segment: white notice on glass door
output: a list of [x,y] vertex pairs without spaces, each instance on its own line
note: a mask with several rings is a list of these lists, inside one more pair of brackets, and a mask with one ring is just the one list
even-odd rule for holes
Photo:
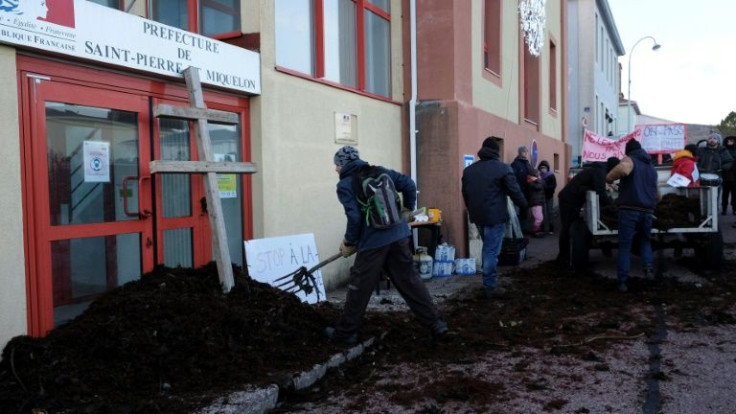
[[110,167],[109,142],[85,141],[83,146],[84,182],[110,182]]

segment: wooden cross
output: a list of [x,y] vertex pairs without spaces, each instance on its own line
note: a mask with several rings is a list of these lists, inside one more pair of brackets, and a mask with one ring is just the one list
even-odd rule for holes
[[208,110],[205,105],[199,75],[198,68],[188,67],[183,73],[187,84],[189,100],[191,107],[186,107],[161,104],[154,106],[154,116],[159,117],[163,116],[191,120],[196,120],[195,128],[200,161],[182,161],[154,160],[150,162],[151,173],[186,173],[190,174],[199,173],[203,174],[209,220],[213,238],[213,251],[217,265],[219,277],[224,293],[228,293],[234,285],[234,281],[221,202],[219,195],[217,179],[217,173],[240,173],[251,174],[257,171],[255,164],[242,162],[214,162],[212,152],[208,121],[214,121],[227,124],[238,124],[239,118],[237,114],[215,110]]

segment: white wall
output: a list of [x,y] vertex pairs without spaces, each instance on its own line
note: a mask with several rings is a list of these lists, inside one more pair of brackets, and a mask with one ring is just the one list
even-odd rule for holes
[[17,85],[16,78],[15,49],[0,45],[0,78],[6,80],[0,99],[0,122],[3,132],[0,136],[0,158],[3,164],[3,174],[0,174],[0,212],[0,229],[0,256],[2,263],[0,270],[0,350],[14,336],[27,333],[26,302],[26,286],[21,188],[21,163]]

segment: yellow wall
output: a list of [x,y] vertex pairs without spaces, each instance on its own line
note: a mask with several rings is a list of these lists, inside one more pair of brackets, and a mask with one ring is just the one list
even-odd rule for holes
[[0,96],[0,123],[3,127],[0,149],[0,158],[3,164],[3,172],[0,176],[0,210],[0,229],[0,257],[3,263],[0,272],[0,350],[12,336],[27,333],[26,302],[26,287],[21,188],[21,162],[19,128],[18,98],[16,76],[15,49],[0,45],[0,78],[6,80]]
[[[519,106],[520,94],[519,46],[526,47],[524,42],[519,43],[520,33],[518,6],[515,2],[502,2],[503,11],[502,26],[502,51],[501,86],[483,77],[483,1],[475,0],[472,5],[473,24],[472,29],[472,49],[473,105],[479,109],[509,121],[515,124],[520,122]],[[562,139],[562,97],[563,92],[561,80],[565,73],[566,67],[562,53],[564,47],[561,20],[561,0],[547,0],[546,5],[545,35],[544,46],[539,57],[541,61],[540,70],[541,134],[560,140]],[[557,116],[550,115],[549,92],[549,33],[553,36],[557,49]]]
[[[308,233],[314,233],[319,254],[324,258],[336,253],[344,234],[346,219],[335,192],[338,176],[334,169],[333,155],[343,145],[335,143],[334,112],[357,115],[358,149],[363,160],[402,171],[402,105],[384,101],[275,70],[274,12],[272,1],[261,1],[261,43],[262,95],[251,100],[251,131],[253,159],[258,165],[259,172],[254,175],[254,237],[259,238]],[[392,91],[396,100],[401,101],[402,81],[401,29],[400,21],[394,20],[391,33],[393,70]],[[321,270],[328,289],[345,280],[353,258],[337,261]],[[391,5],[394,16],[401,14],[400,1],[394,0]]]

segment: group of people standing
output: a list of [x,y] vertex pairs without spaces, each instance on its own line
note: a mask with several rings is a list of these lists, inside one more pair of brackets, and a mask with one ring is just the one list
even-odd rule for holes
[[554,195],[557,185],[556,179],[548,161],[542,160],[535,169],[529,159],[529,149],[525,146],[520,146],[517,151],[517,156],[510,165],[521,190],[527,201],[530,214],[523,214],[524,221],[523,228],[536,237],[542,237],[545,233],[553,234],[553,215]]
[[[387,273],[415,315],[435,339],[443,337],[449,330],[424,285],[414,270],[409,237],[411,233],[404,219],[400,219],[402,225],[380,230],[374,229],[363,219],[354,175],[369,165],[359,157],[357,149],[345,145],[334,156],[335,169],[340,178],[337,187],[338,198],[345,210],[347,225],[340,251],[346,257],[358,253],[351,270],[345,307],[335,326],[327,328],[326,333],[331,340],[352,344],[357,343],[364,313],[373,290],[383,271]],[[524,146],[518,148],[517,158],[509,165],[500,160],[499,138],[491,136],[484,140],[478,154],[479,160],[465,168],[462,177],[462,195],[471,221],[478,227],[482,240],[482,283],[485,296],[492,299],[502,293],[497,284],[497,265],[510,215],[506,197],[512,200],[522,221],[528,223],[527,230],[538,237],[553,233],[553,206],[557,181],[548,161],[542,160],[535,169],[529,161],[529,149]],[[601,208],[612,203],[606,187],[618,180],[618,235],[617,290],[626,293],[632,247],[638,243],[645,277],[654,277],[653,256],[650,238],[654,211],[659,198],[657,187],[657,174],[651,157],[634,138],[626,142],[624,159],[612,157],[603,162],[592,163],[574,176],[558,194],[560,220],[558,264],[566,268],[570,266],[570,227],[578,219],[588,191],[596,191]],[[736,171],[733,167],[736,156],[736,136],[728,136],[722,146],[720,134],[712,133],[702,149],[692,143],[673,155],[672,171],[690,179],[690,186],[698,186],[710,174],[715,174],[722,183],[722,213],[726,214],[729,203],[736,215]],[[414,209],[416,201],[416,186],[411,178],[396,171],[380,167],[391,179],[402,198],[403,208],[409,211]]]

